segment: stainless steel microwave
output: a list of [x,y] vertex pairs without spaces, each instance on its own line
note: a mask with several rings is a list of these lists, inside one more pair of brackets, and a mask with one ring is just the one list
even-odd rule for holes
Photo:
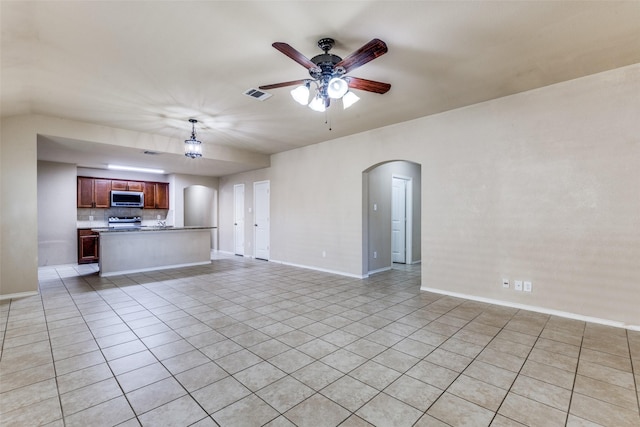
[[111,191],[111,207],[144,207],[144,192],[126,191]]

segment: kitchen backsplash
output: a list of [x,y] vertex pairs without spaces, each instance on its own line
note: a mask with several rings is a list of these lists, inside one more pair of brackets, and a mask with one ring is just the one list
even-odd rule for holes
[[118,208],[103,209],[83,208],[77,208],[77,224],[78,228],[93,227],[100,227],[108,225],[108,218],[113,216],[122,217],[128,217],[141,216],[143,225],[154,225],[159,221],[166,221],[167,225],[173,225],[173,219],[169,210],[163,209]]

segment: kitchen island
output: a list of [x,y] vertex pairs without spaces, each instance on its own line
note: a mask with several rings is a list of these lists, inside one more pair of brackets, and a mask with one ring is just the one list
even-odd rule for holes
[[92,230],[99,233],[100,237],[99,275],[103,277],[187,266],[209,264],[211,260],[211,230],[217,228],[196,226],[182,227],[161,227],[119,228],[93,228]]

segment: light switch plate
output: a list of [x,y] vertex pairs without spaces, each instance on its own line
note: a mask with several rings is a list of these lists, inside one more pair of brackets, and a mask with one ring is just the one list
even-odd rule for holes
[[503,278],[502,281],[502,287],[505,288],[509,288],[510,284],[509,286],[509,279],[505,278]]
[[530,281],[525,281],[524,284],[524,291],[527,292],[532,292],[532,282]]
[[523,289],[523,282],[520,280],[516,280],[514,283],[514,289],[517,291],[522,291]]

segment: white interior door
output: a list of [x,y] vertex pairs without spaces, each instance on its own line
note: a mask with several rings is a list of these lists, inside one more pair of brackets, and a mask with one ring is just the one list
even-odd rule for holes
[[244,184],[235,184],[234,189],[234,254],[244,256],[244,240],[245,242],[244,233],[245,229],[244,204]]
[[407,229],[406,225],[407,197],[407,180],[395,177],[392,180],[392,262],[399,263],[406,263],[406,241]]
[[270,181],[254,182],[254,238],[255,258],[268,260],[270,255],[270,219],[269,215],[270,205]]

